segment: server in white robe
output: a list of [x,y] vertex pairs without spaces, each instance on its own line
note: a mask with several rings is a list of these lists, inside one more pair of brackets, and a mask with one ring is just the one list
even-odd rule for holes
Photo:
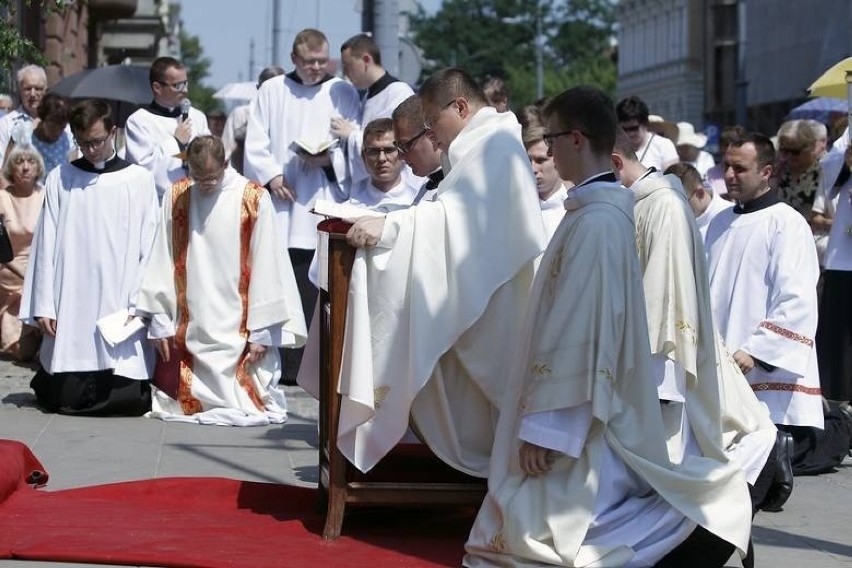
[[[340,202],[347,198],[349,182],[344,148],[336,142],[326,150],[312,155],[302,150],[303,145],[312,148],[321,147],[334,141],[330,130],[333,117],[357,122],[359,115],[359,100],[357,92],[349,83],[328,74],[329,48],[326,36],[317,30],[307,29],[296,34],[291,55],[295,68],[293,72],[267,80],[260,88],[256,99],[252,102],[247,130],[245,152],[245,176],[267,187],[271,192],[282,242],[289,252],[305,314],[312,314],[318,292],[307,275],[317,244],[317,223],[322,219],[311,212],[316,198]],[[285,351],[285,382],[294,381],[301,361],[301,351]]]
[[464,566],[684,566],[701,557],[703,566],[723,566],[735,549],[743,551],[749,538],[751,514],[745,477],[738,468],[724,469],[719,457],[686,456],[679,467],[669,461],[651,357],[640,267],[636,254],[632,195],[619,185],[609,168],[617,121],[613,104],[600,90],[579,86],[556,97],[546,108],[548,130],[547,139],[561,177],[584,180],[569,191],[565,216],[545,252],[532,290],[523,346],[506,386],[488,480],[489,490],[467,542]]
[[223,144],[213,136],[199,136],[186,149],[191,179],[175,183],[167,194],[152,256],[139,293],[135,312],[151,318],[150,336],[156,340],[160,361],[154,378],[152,416],[166,420],[241,426],[281,423],[286,420],[286,401],[277,384],[281,374],[278,346],[302,346],[306,336],[305,323],[291,266],[276,232],[272,204],[267,191],[227,167]]
[[719,214],[709,226],[705,243],[709,261],[711,301],[718,329],[758,398],[768,406],[773,422],[794,437],[793,474],[817,473],[830,469],[818,456],[827,451],[829,464],[843,459],[849,444],[849,434],[844,431],[815,432],[825,426],[814,336],[817,325],[817,283],[819,272],[815,245],[808,224],[796,210],[779,200],[770,189],[769,181],[774,161],[774,149],[770,140],[761,134],[748,134],[739,141],[732,142],[725,155],[727,187],[738,205]]
[[429,135],[430,130],[425,127],[421,101],[418,96],[413,95],[398,105],[392,115],[395,143],[401,158],[411,170],[414,175],[425,179],[418,191],[414,204],[418,203],[423,199],[431,199],[444,176],[442,165],[442,153]]
[[412,205],[419,188],[409,183],[401,174],[405,164],[400,158],[398,147],[394,143],[393,121],[389,118],[379,118],[366,125],[363,132],[362,155],[369,177],[354,185],[350,194],[350,203],[370,208],[390,210],[396,208],[407,207]]
[[564,202],[567,197],[568,187],[564,181],[560,178],[543,137],[546,132],[543,126],[536,124],[532,124],[523,129],[522,136],[534,175],[545,228],[548,238],[551,238],[565,214]]
[[[372,37],[365,34],[358,34],[345,41],[341,47],[341,59],[344,74],[355,87],[363,92],[359,119],[357,123],[349,122],[341,118],[332,120],[332,133],[340,139],[346,150],[352,186],[369,177],[362,157],[363,127],[378,118],[390,118],[395,108],[414,93],[412,88],[406,83],[390,75],[382,66],[380,49]],[[415,177],[407,170],[404,177],[410,178]],[[422,180],[409,179],[409,183],[415,183]]]
[[[777,431],[765,406],[758,401],[739,368],[733,364],[715,328],[710,300],[708,271],[703,242],[680,180],[673,174],[665,175],[640,163],[627,136],[622,131],[617,133],[612,162],[621,182],[633,192],[637,247],[643,278],[649,338],[670,459],[676,464],[682,463],[685,454],[701,455],[721,461],[714,479],[723,479],[730,473],[729,467],[739,466],[746,474],[755,507],[764,501],[769,484],[755,485],[775,444]],[[726,467],[726,457],[734,462]],[[701,180],[696,171],[695,178],[700,185]]]
[[83,158],[56,168],[48,176],[45,186],[45,204],[35,232],[19,317],[26,323],[39,326],[45,334],[40,355],[41,369],[31,384],[42,407],[61,413],[93,415],[140,415],[150,410],[150,392],[147,381],[153,372],[153,355],[146,342],[142,322],[127,315],[133,306],[158,223],[158,204],[153,179],[148,171],[118,158],[113,147],[115,131],[109,106],[103,101],[86,100],[72,108],[70,123]]
[[196,136],[210,134],[206,117],[202,112],[190,105],[186,96],[188,89],[187,71],[181,62],[171,57],[160,57],[153,62],[149,72],[153,101],[135,112],[128,118],[125,127],[126,140],[125,153],[127,160],[145,167],[154,177],[160,201],[173,182],[186,177],[185,163],[181,156],[189,142]]
[[[439,458],[459,470],[485,478],[501,396],[505,387],[504,372],[512,360],[519,340],[517,322],[524,317],[535,260],[544,248],[545,237],[530,167],[520,139],[520,126],[512,113],[498,114],[487,102],[476,81],[459,69],[448,69],[432,75],[420,89],[424,111],[439,147],[447,153],[451,169],[437,189],[436,199],[371,220],[356,221],[347,238],[358,250],[352,270],[339,390],[342,397],[337,447],[359,470],[368,471],[404,436],[411,418],[415,430]],[[308,383],[300,374],[300,384],[316,395],[318,385]]]

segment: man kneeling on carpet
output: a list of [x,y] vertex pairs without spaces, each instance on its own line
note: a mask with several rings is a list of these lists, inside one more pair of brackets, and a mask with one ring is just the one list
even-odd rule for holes
[[308,333],[291,264],[275,225],[273,205],[267,191],[227,166],[222,142],[211,136],[199,136],[191,142],[186,151],[190,178],[176,182],[164,196],[161,222],[135,307],[138,315],[150,316],[149,335],[160,354],[152,388],[152,416],[166,420],[243,426],[285,422],[287,401],[277,386],[282,371],[277,347],[301,347]]

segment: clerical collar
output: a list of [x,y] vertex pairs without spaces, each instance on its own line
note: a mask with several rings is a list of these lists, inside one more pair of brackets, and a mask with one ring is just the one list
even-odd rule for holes
[[425,185],[426,190],[432,190],[438,187],[440,183],[444,178],[443,169],[439,168],[427,176],[428,180]]
[[85,158],[80,158],[72,162],[72,165],[79,169],[87,172],[101,174],[106,173],[110,173],[122,170],[131,165],[130,163],[118,157],[114,151],[111,158],[104,162],[98,163],[93,163]]
[[392,84],[399,81],[399,80],[385,71],[384,75],[375,82],[368,88],[366,98],[368,99],[375,96]]
[[[293,72],[285,74],[287,78],[299,84],[305,84],[295,71]],[[333,76],[327,73],[320,81],[312,85],[307,86],[318,86],[323,83],[333,79]]]
[[781,202],[780,198],[771,189],[762,195],[744,204],[738,204],[734,206],[733,211],[736,214],[746,214],[755,212],[764,209]]
[[581,183],[576,185],[572,189],[572,191],[577,189],[583,186],[591,184],[591,183],[604,182],[614,183],[618,181],[618,179],[613,171],[608,172],[596,174],[592,176]]
[[645,172],[642,176],[638,178],[634,184],[650,176],[658,171],[656,167],[650,166]]
[[171,109],[160,104],[155,101],[153,101],[144,108],[153,114],[161,116],[173,118],[179,118],[181,115],[181,110],[179,106],[172,108]]

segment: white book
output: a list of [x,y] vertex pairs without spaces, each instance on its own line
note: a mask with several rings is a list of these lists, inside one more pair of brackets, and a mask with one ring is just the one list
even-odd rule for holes
[[333,218],[346,219],[356,219],[360,217],[383,217],[384,213],[355,205],[349,202],[338,203],[330,200],[317,199],[314,204],[312,211],[315,214]]
[[332,139],[320,142],[312,142],[300,138],[295,141],[296,146],[301,150],[310,155],[317,155],[322,153],[334,146],[339,141],[336,139]]

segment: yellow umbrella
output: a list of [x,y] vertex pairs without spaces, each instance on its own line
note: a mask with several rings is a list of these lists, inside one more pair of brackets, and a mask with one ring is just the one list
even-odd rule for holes
[[848,57],[834,65],[822,74],[808,89],[811,97],[830,97],[842,99],[847,99],[847,88],[846,75],[847,71],[852,71],[852,57]]

